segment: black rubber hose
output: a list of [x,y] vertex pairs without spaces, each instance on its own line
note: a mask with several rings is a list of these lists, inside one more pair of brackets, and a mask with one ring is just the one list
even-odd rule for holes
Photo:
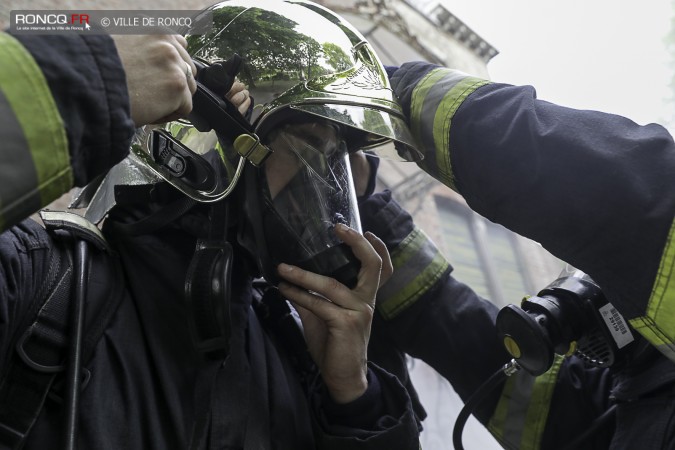
[[72,307],[72,320],[71,339],[68,364],[66,408],[67,414],[66,418],[65,441],[64,449],[69,450],[75,450],[77,446],[77,424],[78,420],[82,362],[81,358],[85,300],[87,293],[88,269],[88,249],[86,241],[79,239],[76,243],[76,252],[74,265],[75,271],[74,300]]
[[[453,431],[453,445],[455,450],[464,450],[461,438],[464,427],[469,417],[476,408],[485,398],[490,393],[507,377],[521,368],[513,360],[493,374],[488,380],[481,385],[469,399],[457,417]],[[597,429],[606,424],[609,420],[613,419],[616,409],[616,405],[613,405],[591,423],[592,424],[571,442],[565,445],[564,450],[573,450],[578,448],[579,444],[589,438]]]
[[513,360],[505,365],[497,371],[485,382],[480,386],[468,400],[456,419],[453,431],[453,445],[455,450],[464,450],[462,443],[462,435],[464,427],[469,417],[480,403],[497,387],[503,382],[506,377],[512,374],[520,368]]

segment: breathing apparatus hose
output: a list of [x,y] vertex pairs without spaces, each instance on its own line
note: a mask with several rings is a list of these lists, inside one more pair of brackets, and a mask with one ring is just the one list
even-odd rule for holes
[[[515,359],[513,359],[497,371],[485,382],[480,386],[468,400],[456,419],[453,431],[453,445],[455,450],[464,450],[461,438],[464,427],[469,417],[480,403],[509,376],[510,376],[522,369]],[[564,446],[562,450],[575,450],[579,445],[593,434],[598,429],[603,426],[615,417],[616,405],[613,405],[591,423],[589,427]]]
[[68,450],[73,450],[77,448],[77,435],[81,379],[83,335],[85,299],[87,295],[88,268],[89,260],[87,242],[79,238],[76,242],[75,267],[74,304],[72,306],[73,328],[71,332],[71,340],[67,380],[66,407],[67,412],[64,448]]
[[453,445],[456,450],[464,450],[462,443],[462,433],[465,425],[469,417],[480,403],[509,376],[520,370],[520,365],[513,359],[497,371],[485,382],[480,386],[468,400],[457,417],[453,431]]

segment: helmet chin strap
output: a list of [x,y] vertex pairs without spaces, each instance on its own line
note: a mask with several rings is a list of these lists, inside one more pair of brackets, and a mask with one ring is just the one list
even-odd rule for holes
[[218,96],[223,97],[227,94],[232,87],[241,68],[243,61],[240,55],[235,53],[232,57],[224,61],[215,62],[208,66],[198,61],[194,61],[198,71],[196,76],[196,80],[202,83]]
[[257,167],[262,165],[271,152],[267,147],[263,145],[250,124],[230,101],[225,100],[225,96],[232,86],[243,60],[235,53],[230,59],[212,64],[208,66],[198,61],[194,61],[198,68],[197,83],[197,90],[193,97],[193,109],[188,118],[197,130],[204,132],[214,130],[219,136],[227,138],[232,141],[239,155],[249,161]]

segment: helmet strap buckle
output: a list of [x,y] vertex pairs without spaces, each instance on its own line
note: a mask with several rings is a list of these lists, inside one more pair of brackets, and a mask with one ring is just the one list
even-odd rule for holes
[[252,134],[240,134],[234,141],[234,147],[240,156],[246,159],[256,167],[260,167],[273,152],[270,148],[261,143],[260,139],[256,134],[250,133]]

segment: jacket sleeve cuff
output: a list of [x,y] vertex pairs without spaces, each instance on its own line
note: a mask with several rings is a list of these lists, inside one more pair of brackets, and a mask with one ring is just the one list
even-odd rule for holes
[[317,431],[317,448],[328,450],[349,448],[353,450],[371,448],[385,448],[393,450],[406,450],[419,448],[419,430],[408,394],[397,378],[370,362],[368,376],[369,388],[363,395],[354,401],[343,405],[336,405],[321,388],[313,398],[314,421]]
[[427,74],[440,66],[425,62],[412,62],[403,64],[400,68],[390,67],[386,68],[392,88],[396,95],[403,109],[405,115],[408,120],[410,119],[410,112],[413,92],[419,81]]
[[395,274],[380,289],[377,294],[377,310],[385,320],[389,320],[395,317],[415,303],[438,284],[452,269],[450,265],[430,238],[420,229],[415,226],[411,216],[392,199],[390,192],[386,191],[372,196],[360,207],[363,230],[371,232],[383,240],[390,252]]
[[322,389],[322,396],[323,412],[327,423],[347,427],[370,429],[381,415],[383,405],[381,388],[377,376],[369,369],[367,375],[368,387],[365,393],[353,401],[345,404],[340,404],[333,401],[326,389]]
[[404,211],[392,197],[392,193],[388,189],[363,199],[359,206],[362,227],[363,231],[370,231],[383,241],[390,251],[396,248],[402,241],[414,228],[414,224],[411,216]]

